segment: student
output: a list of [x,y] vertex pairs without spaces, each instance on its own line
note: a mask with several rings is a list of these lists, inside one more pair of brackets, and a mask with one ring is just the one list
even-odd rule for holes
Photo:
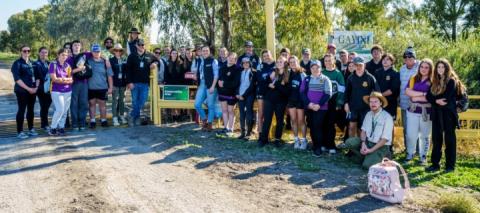
[[[406,95],[404,87],[405,89],[408,83],[412,76],[416,75],[418,68],[418,63],[416,59],[416,55],[414,50],[412,47],[408,47],[405,51],[403,55],[404,63],[400,69],[400,90],[399,99],[400,99],[399,103],[401,111],[401,115],[403,130],[404,138],[407,138],[406,132],[407,128],[406,123],[407,125],[407,119],[406,112],[408,111],[410,98]],[[406,140],[404,140],[405,147],[407,147]]]
[[311,50],[308,48],[304,48],[302,51],[302,59],[300,63],[300,66],[305,70],[305,74],[308,75],[312,74],[311,73],[310,67],[311,63]]
[[242,67],[241,65],[242,59],[246,57],[249,58],[252,64],[252,69],[256,69],[261,62],[261,61],[254,51],[254,45],[252,41],[246,41],[244,46],[245,48],[245,53],[238,57],[237,61],[237,65],[238,67]]
[[383,109],[392,115],[394,121],[396,120],[398,101],[399,94],[400,90],[400,78],[399,73],[395,70],[394,66],[395,60],[394,55],[387,53],[382,56],[382,67],[376,71],[374,76],[379,86],[380,90],[389,103],[389,105]]
[[139,40],[140,40],[139,36],[141,33],[137,28],[133,27],[129,32],[129,36],[127,43],[127,55],[134,54],[138,53],[136,48]]
[[394,124],[391,115],[382,108],[388,106],[388,100],[379,92],[373,92],[368,96],[363,97],[365,103],[369,103],[370,111],[366,114],[365,119],[362,125],[362,129],[360,137],[354,137],[350,138],[344,143],[337,146],[342,149],[349,149],[353,154],[353,160],[358,163],[362,164],[362,169],[368,169],[373,165],[382,161],[384,157],[390,156],[390,148],[392,141]]
[[276,60],[276,66],[274,70],[267,79],[266,83],[268,86],[265,92],[264,101],[264,122],[262,127],[262,131],[259,138],[258,143],[260,147],[265,146],[269,141],[268,135],[269,135],[271,123],[273,118],[273,114],[275,114],[276,124],[274,143],[276,147],[281,147],[281,137],[283,132],[284,122],[284,115],[286,106],[288,101],[289,91],[288,87],[289,77],[288,69],[287,64],[287,59],[281,56]]
[[350,52],[348,56],[348,62],[353,62],[353,59],[357,57],[359,55],[355,52]]
[[78,40],[72,41],[72,51],[73,55],[67,59],[67,63],[71,66],[73,75],[73,81],[71,97],[70,112],[72,120],[72,127],[74,131],[81,131],[85,130],[86,124],[86,115],[89,109],[88,104],[88,78],[91,77],[87,75],[85,63],[87,59],[91,58],[91,53],[82,52],[82,43]]
[[[294,137],[294,149],[306,149],[308,142],[306,138],[306,134],[305,115],[304,109],[305,107],[301,98],[300,91],[300,86],[306,75],[303,68],[299,64],[298,58],[295,56],[291,56],[289,60],[289,74],[290,72],[289,82],[290,96],[289,94],[287,108],[291,119],[290,120]],[[299,131],[301,132],[302,138],[299,138]]]
[[225,66],[227,65],[228,61],[228,57],[229,53],[227,49],[225,47],[221,47],[219,50],[218,59],[217,58],[219,65],[219,69],[221,69]]
[[[300,92],[304,105],[308,111],[310,132],[312,140],[313,146],[312,148],[314,157],[320,157],[322,153],[321,147],[324,146],[324,137],[322,129],[324,128],[324,122],[328,107],[328,101],[332,94],[332,85],[330,79],[326,76],[322,74],[321,69],[321,63],[318,61],[313,61],[311,64],[311,68],[312,74],[308,76],[303,80],[301,85]],[[301,144],[304,146],[307,144]]]
[[107,110],[106,109],[106,102],[108,99],[108,95],[112,94],[113,88],[113,78],[112,80],[113,73],[109,61],[102,58],[101,55],[101,47],[97,44],[93,44],[91,49],[92,53],[92,59],[87,59],[87,63],[90,68],[92,72],[92,76],[88,80],[88,94],[89,104],[90,126],[92,129],[96,127],[96,107],[98,103],[100,113],[101,123],[101,127],[108,127],[108,123],[106,117]]
[[234,124],[235,118],[235,111],[234,113],[235,106],[238,100],[236,97],[237,91],[240,85],[240,68],[236,66],[237,57],[236,53],[232,52],[228,55],[227,65],[221,68],[220,69],[219,79],[218,84],[218,98],[220,102],[222,109],[222,113],[224,128],[221,134],[225,134],[229,135],[233,133]]
[[121,122],[123,124],[127,124],[127,120],[124,115],[125,111],[125,102],[126,80],[126,60],[123,58],[124,50],[121,44],[117,43],[113,48],[114,55],[115,56],[109,59],[112,68],[113,74],[113,81],[112,104],[112,118],[114,126],[119,126]]
[[290,58],[291,55],[290,50],[289,48],[285,47],[283,48],[282,48],[280,52],[280,56],[285,58],[286,59]]
[[273,71],[275,66],[275,61],[273,60],[271,52],[268,50],[263,50],[262,53],[262,63],[258,65],[257,72],[257,83],[256,96],[258,109],[257,114],[257,129],[259,137],[260,137],[263,125],[264,117],[264,96],[266,91],[268,87],[268,83],[267,82],[270,75]]
[[162,54],[161,58],[164,62],[167,66],[168,65],[169,59],[172,49],[169,45],[168,45],[164,47],[163,52],[163,56]]
[[358,137],[359,133],[358,127],[361,127],[365,116],[369,109],[367,104],[363,101],[362,97],[369,94],[373,91],[379,91],[379,87],[374,76],[367,72],[366,73],[364,60],[362,57],[358,57],[354,59],[355,67],[355,74],[350,75],[348,79],[346,84],[345,99],[345,106],[344,106],[347,116],[350,121],[349,126],[349,137]]
[[132,109],[130,113],[129,122],[129,126],[134,127],[132,126],[140,125],[140,112],[143,108],[149,94],[150,70],[156,68],[157,65],[154,63],[159,61],[150,53],[146,52],[145,45],[143,39],[139,39],[136,45],[136,54],[130,54],[127,59],[127,65],[126,63],[127,72],[126,81],[128,89],[131,91],[132,101]]
[[426,165],[427,161],[427,155],[429,147],[429,140],[432,123],[430,118],[431,110],[431,105],[427,100],[425,96],[431,88],[431,75],[433,72],[433,62],[429,59],[425,59],[420,62],[418,73],[412,77],[407,85],[405,94],[410,97],[410,106],[407,112],[407,137],[405,138],[407,147],[406,163],[409,163],[414,157],[414,156],[418,140],[418,148],[421,165]]
[[440,59],[435,65],[432,77],[432,85],[426,97],[429,102],[432,106],[432,142],[433,144],[431,158],[431,166],[425,169],[428,172],[434,172],[440,170],[440,161],[442,154],[442,146],[445,142],[445,172],[449,173],[455,171],[456,155],[456,138],[455,129],[459,126],[458,115],[456,105],[456,100],[457,94],[462,94],[466,89],[463,85],[450,64],[446,59]]
[[[325,68],[322,72],[322,74],[328,77],[331,82],[332,86],[332,91],[330,100],[328,102],[328,109],[324,120],[324,124],[322,129],[323,133],[324,139],[322,139],[323,143],[321,147],[322,152],[328,151],[331,154],[336,154],[336,150],[335,139],[336,134],[335,123],[341,128],[346,126],[341,120],[338,120],[340,111],[344,107],[344,102],[345,84],[343,75],[338,70],[334,62],[334,56],[330,54],[326,54],[323,58],[324,58]],[[341,119],[344,119],[343,115]]]
[[[192,72],[191,68],[193,63],[194,57],[194,52],[192,52],[192,48],[186,48],[185,55],[185,59],[182,61],[184,61],[183,65],[184,67],[185,73],[190,73]],[[185,84],[188,85],[194,85],[194,83],[192,79],[185,79]]]
[[164,75],[164,84],[167,85],[185,85],[185,77],[184,79],[185,72],[183,64],[184,63],[181,59],[176,49],[171,49],[170,54]]
[[382,64],[383,48],[379,45],[375,44],[371,49],[371,52],[372,58],[366,65],[366,70],[375,77],[377,70],[378,70],[382,68]]
[[49,127],[48,114],[52,101],[50,91],[45,92],[44,87],[45,81],[49,71],[49,66],[50,62],[48,60],[48,56],[49,50],[45,47],[41,47],[38,52],[39,56],[39,59],[33,63],[33,66],[36,77],[40,82],[39,86],[37,90],[37,96],[40,104],[40,108],[41,128],[48,131]]
[[[202,130],[207,131],[212,131],[213,127],[212,123],[215,117],[216,108],[217,92],[216,85],[218,80],[219,74],[218,61],[211,55],[209,46],[203,46],[201,50],[203,58],[196,63],[196,79],[195,79],[198,83],[198,87],[195,99],[195,108],[200,116],[200,118],[202,121]],[[207,100],[208,114],[208,118],[203,108],[203,104],[205,100]]]
[[153,51],[153,54],[156,59],[154,63],[156,63],[158,68],[157,73],[157,81],[159,85],[165,84],[164,80],[165,76],[166,63],[162,60],[161,53],[161,48],[156,47]]
[[109,59],[113,57],[114,57],[113,52],[114,41],[111,37],[107,37],[104,41],[104,47],[101,52],[103,57],[104,58],[108,60]]
[[347,82],[348,77],[354,73],[355,73],[356,65],[352,62],[348,62],[347,64],[347,68],[343,73],[345,82]]
[[[336,45],[332,43],[331,43],[327,45],[327,53],[333,55],[335,57],[334,61],[335,59],[335,66],[338,68],[340,68],[342,64],[340,60],[336,59],[336,49]],[[321,60],[320,58],[321,65],[322,63],[322,69],[324,69],[326,68],[324,62],[324,58],[322,58]]]
[[341,67],[337,67],[337,71],[338,69],[341,73],[345,73],[345,71],[348,67],[349,59],[349,54],[347,50],[343,49],[339,52],[341,64]]
[[57,60],[51,63],[49,67],[49,72],[51,80],[51,94],[53,103],[55,107],[55,111],[53,115],[49,135],[53,136],[65,134],[65,123],[68,112],[70,105],[70,101],[71,97],[73,80],[72,75],[72,69],[66,61],[68,57],[67,49],[61,48],[57,53]]
[[242,59],[242,69],[240,76],[240,85],[238,89],[238,93],[236,97],[239,101],[240,121],[241,133],[238,139],[243,139],[248,140],[250,139],[253,127],[253,106],[255,98],[256,82],[256,71],[252,69],[253,64],[247,56]]
[[[36,95],[39,88],[40,80],[35,75],[32,63],[30,59],[31,48],[25,45],[20,48],[21,53],[21,57],[14,62],[11,68],[11,71],[15,82],[14,91],[17,98],[17,102],[18,108],[16,116],[17,132],[17,138],[24,139],[28,138],[30,136],[34,136],[38,135],[34,128],[34,107],[36,99]],[[25,117],[25,110],[27,114],[28,133],[23,132],[23,125]]]

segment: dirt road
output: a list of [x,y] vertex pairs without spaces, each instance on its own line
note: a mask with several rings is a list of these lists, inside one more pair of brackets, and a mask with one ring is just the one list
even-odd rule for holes
[[193,130],[192,124],[175,128],[161,128],[149,126],[132,129],[125,128],[89,131],[84,134],[71,134],[65,138],[39,137],[23,141],[15,139],[1,139],[0,148],[0,212],[328,212],[332,211],[347,212],[363,212],[367,211],[390,212],[411,212],[417,207],[406,205],[389,205],[372,199],[365,193],[364,174],[361,170],[336,168],[327,163],[324,170],[320,172],[306,172],[300,170],[290,162],[277,159],[272,154],[275,148],[267,148],[260,151],[253,149],[234,150],[225,140],[217,139],[212,135]]

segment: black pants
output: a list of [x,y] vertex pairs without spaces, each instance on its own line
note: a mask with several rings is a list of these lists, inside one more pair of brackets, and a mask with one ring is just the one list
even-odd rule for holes
[[245,97],[244,96],[244,100],[240,100],[239,103],[240,121],[240,125],[242,133],[244,133],[246,129],[245,130],[245,126],[246,124],[247,128],[248,133],[251,133],[253,126],[253,107],[255,95],[250,95]]
[[321,139],[322,143],[321,146],[325,147],[327,149],[336,149],[335,142],[336,131],[335,127],[337,116],[337,112],[335,108],[335,100],[333,104],[329,104],[329,107],[327,111],[323,120],[323,128],[319,129],[324,132],[322,134],[323,138]]
[[264,122],[262,127],[262,131],[260,137],[260,141],[267,144],[268,140],[269,132],[273,117],[274,112],[275,114],[276,124],[275,135],[275,139],[276,139],[280,140],[283,132],[284,122],[284,116],[287,103],[273,103],[270,101],[266,99],[264,99]]
[[48,121],[48,114],[52,101],[51,96],[52,95],[44,93],[41,89],[39,91],[38,89],[37,95],[40,105],[40,112],[41,124],[41,128],[45,128],[49,126]]
[[312,140],[313,145],[312,149],[315,150],[320,149],[323,144],[324,144],[323,140],[325,139],[324,132],[325,117],[328,111],[324,110],[320,110],[316,111],[308,110],[308,115],[310,118],[308,119],[311,124],[309,125],[310,129],[310,133]]
[[34,111],[34,107],[36,99],[36,95],[35,94],[31,94],[26,91],[22,89],[22,91],[16,91],[15,93],[17,98],[17,102],[18,110],[16,115],[17,133],[19,133],[23,131],[23,127],[25,115],[25,111],[27,111],[27,115],[26,116],[29,130],[33,129]]
[[455,130],[457,123],[456,117],[454,113],[447,109],[433,109],[432,116],[432,151],[431,160],[432,166],[440,167],[439,163],[442,156],[442,146],[444,142],[445,144],[446,169],[454,169],[456,160],[456,137]]

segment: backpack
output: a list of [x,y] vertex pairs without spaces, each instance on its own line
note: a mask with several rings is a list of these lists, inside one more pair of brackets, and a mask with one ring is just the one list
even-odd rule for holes
[[[408,178],[402,166],[396,162],[385,157],[380,163],[374,165],[369,168],[368,177],[368,187],[370,195],[375,198],[391,203],[402,203],[408,193],[410,186]],[[404,180],[404,187],[402,187],[400,180],[399,173],[399,169]]]
[[463,92],[460,91],[459,87],[464,87],[463,84],[459,83],[456,89],[456,104],[457,112],[459,112],[459,113],[467,111],[469,104],[469,103],[468,95],[465,87],[463,90]]
[[[50,75],[48,72],[45,77],[43,86],[43,90],[45,94],[49,94],[50,93],[52,84]],[[54,62],[53,61],[54,71],[56,74],[57,66],[56,62]]]
[[74,60],[74,65],[71,66],[74,66],[76,69],[78,65],[79,64],[83,63],[85,66],[85,70],[74,73],[74,77],[80,80],[82,80],[89,79],[93,74],[91,65],[89,65],[85,55],[84,54],[80,54],[76,56]]

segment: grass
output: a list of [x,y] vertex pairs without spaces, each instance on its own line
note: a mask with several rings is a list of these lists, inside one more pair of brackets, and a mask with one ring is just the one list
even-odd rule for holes
[[441,212],[446,213],[476,213],[480,212],[480,207],[478,202],[473,198],[464,194],[452,194],[450,195],[442,195],[438,201],[439,202],[433,203],[433,207],[440,210]]
[[18,58],[18,55],[16,54],[1,52],[0,53],[0,62],[8,64],[12,64],[15,59]]

